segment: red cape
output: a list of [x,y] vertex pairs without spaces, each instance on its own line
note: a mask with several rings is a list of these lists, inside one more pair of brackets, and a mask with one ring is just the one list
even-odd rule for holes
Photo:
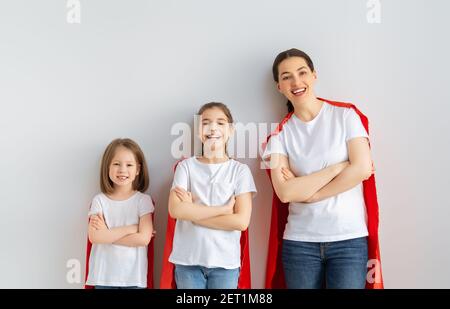
[[[176,284],[174,276],[174,265],[169,261],[169,257],[172,251],[176,219],[172,218],[168,214],[168,219],[166,235],[166,242],[164,247],[162,269],[160,281],[160,289],[176,289]],[[241,261],[240,274],[238,284],[238,289],[251,289],[250,257],[249,250],[248,229],[241,233],[240,243],[241,251]],[[182,161],[182,159],[175,164],[174,171],[178,163]]]
[[[266,272],[266,280],[265,284],[266,288],[286,288],[286,286],[281,259],[281,248],[284,229],[287,221],[288,211],[288,203],[282,203],[275,193],[272,186],[273,193],[272,206],[271,226],[270,231]],[[378,236],[379,214],[374,174],[369,179],[363,182],[363,188],[368,220],[368,256],[369,258],[368,271],[370,282],[366,281],[366,288],[371,289],[383,289],[383,284]],[[318,97],[321,101],[339,107],[352,108],[358,114],[367,133],[369,134],[368,123],[368,118],[359,111],[353,104],[329,101]],[[289,120],[293,113],[293,111],[284,117],[277,127],[275,131],[268,136],[266,142],[263,146],[263,150],[271,137],[281,132],[285,123]],[[270,169],[266,169],[267,173],[272,183]]]
[[[153,289],[154,287],[153,280],[153,276],[154,254],[154,237],[152,237],[150,242],[147,248],[148,270],[147,273],[147,289]],[[95,286],[87,285],[86,283],[89,272],[89,261],[92,245],[88,238],[87,240],[86,259],[85,285],[85,289],[93,289],[94,287]],[[154,221],[154,217],[152,213],[151,215],[152,217],[152,221]]]

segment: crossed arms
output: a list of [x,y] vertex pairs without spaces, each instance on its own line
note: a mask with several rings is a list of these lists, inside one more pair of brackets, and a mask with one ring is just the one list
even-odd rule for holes
[[242,231],[246,230],[249,224],[251,215],[252,197],[250,192],[241,194],[231,198],[227,205],[207,206],[193,203],[192,193],[187,191],[179,187],[177,187],[170,191],[169,200],[169,213],[171,217],[183,220],[191,221],[195,224],[209,228],[229,231],[236,230]]
[[275,192],[279,198],[283,203],[296,202],[312,203],[320,201],[346,191],[354,187],[371,176],[374,172],[373,167],[368,140],[364,137],[359,137],[347,141],[349,160],[344,162],[338,163],[311,174],[297,177],[290,171],[289,166],[288,157],[281,154],[272,154],[270,158],[271,176]]
[[112,228],[107,227],[103,214],[100,213],[95,215],[90,216],[88,232],[89,239],[92,243],[101,244],[113,244],[131,247],[136,247],[147,246],[153,236],[153,226],[151,214],[147,214],[140,217],[139,224],[134,225],[130,225]]

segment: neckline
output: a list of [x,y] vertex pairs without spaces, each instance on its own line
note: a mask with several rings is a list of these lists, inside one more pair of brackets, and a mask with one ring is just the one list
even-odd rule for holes
[[136,196],[139,192],[140,191],[137,191],[129,197],[123,200],[116,200],[109,197],[104,193],[103,194],[109,201],[116,202],[125,202],[130,200]]
[[196,162],[202,165],[215,166],[217,166],[225,164],[231,161],[231,158],[228,158],[228,160],[223,162],[215,163],[206,163],[202,162],[195,156],[193,156],[195,162]]
[[320,117],[323,113],[323,111],[325,108],[325,104],[327,104],[326,102],[321,100],[323,104],[322,105],[320,109],[318,114],[311,120],[306,122],[302,120],[298,117],[296,116],[295,111],[292,116],[298,123],[299,123],[306,126],[309,126],[315,123]]

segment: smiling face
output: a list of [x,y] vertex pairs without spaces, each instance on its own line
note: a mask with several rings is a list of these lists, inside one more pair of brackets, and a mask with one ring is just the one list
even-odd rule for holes
[[109,166],[109,179],[113,182],[115,189],[118,185],[118,187],[124,188],[129,186],[131,190],[133,187],[133,182],[139,173],[140,166],[137,164],[135,156],[132,151],[123,146],[119,146],[116,150]]
[[200,116],[200,128],[199,130],[200,138],[203,144],[203,148],[205,155],[212,152],[216,155],[225,155],[225,150],[226,144],[229,138],[233,133],[234,128],[226,115],[220,108],[216,107],[212,107],[204,110]]
[[278,67],[278,84],[277,82],[278,89],[285,97],[295,105],[315,99],[314,88],[313,90],[317,77],[316,72],[311,70],[304,58],[294,56],[286,59],[281,62]]

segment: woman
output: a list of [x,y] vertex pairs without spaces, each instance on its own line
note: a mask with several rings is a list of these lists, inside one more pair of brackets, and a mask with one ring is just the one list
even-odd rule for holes
[[[280,287],[285,285],[289,288],[349,288],[382,287],[378,247],[378,210],[367,129],[367,119],[353,105],[328,101],[316,97],[314,91],[317,75],[312,61],[306,53],[295,48],[278,54],[273,65],[273,76],[279,90],[288,100],[288,114],[268,139],[262,159],[270,161],[270,177],[275,191],[273,212],[266,283],[266,287]],[[289,203],[289,212],[283,207],[281,203]],[[278,227],[285,230],[283,234],[277,232]],[[282,241],[276,238],[282,236]]]

